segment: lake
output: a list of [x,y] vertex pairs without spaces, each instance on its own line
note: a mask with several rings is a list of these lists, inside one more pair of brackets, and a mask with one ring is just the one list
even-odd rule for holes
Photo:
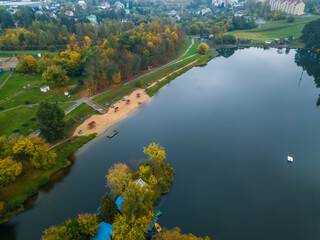
[[[317,106],[318,98],[320,92],[316,85],[319,81],[320,71],[319,56],[303,50],[273,49],[263,49],[252,48],[239,50],[221,50],[221,56],[210,61],[207,66],[194,68],[179,77],[161,89],[152,99],[122,121],[110,128],[118,130],[120,134],[109,140],[104,133],[81,148],[72,156],[74,163],[71,167],[54,176],[53,181],[28,203],[30,208],[7,223],[0,226],[0,239],[19,240],[39,240],[44,229],[60,223],[81,213],[95,211],[100,204],[100,200],[107,190],[105,186],[105,176],[109,167],[118,162],[124,162],[135,171],[146,159],[141,149],[153,141],[159,143],[166,149],[167,161],[176,169],[175,180],[168,195],[164,196],[157,207],[165,213],[159,220],[160,225],[167,228],[180,227],[182,232],[224,240],[284,240],[311,240],[320,239],[320,110]],[[295,158],[293,163],[287,163],[287,155]]]

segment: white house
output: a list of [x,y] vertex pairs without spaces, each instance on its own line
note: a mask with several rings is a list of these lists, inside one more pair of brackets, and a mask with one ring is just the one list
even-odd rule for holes
[[146,184],[143,180],[139,178],[136,182],[138,184],[142,187],[146,185]]
[[50,89],[50,87],[45,85],[45,86],[40,87],[41,92],[48,92]]
[[86,9],[87,5],[86,7],[86,2],[83,0],[79,0],[78,3],[82,8],[82,9]]
[[110,3],[108,2],[102,2],[99,6],[98,8],[103,9],[110,9]]
[[116,1],[115,3],[116,9],[124,9],[125,8],[124,4],[119,1]]
[[240,17],[244,14],[242,12],[238,11],[236,12],[235,12],[234,16],[236,16]]
[[169,16],[173,17],[178,13],[174,10],[171,10],[169,13]]

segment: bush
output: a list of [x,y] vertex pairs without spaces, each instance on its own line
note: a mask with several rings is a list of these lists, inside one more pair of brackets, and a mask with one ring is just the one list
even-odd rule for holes
[[293,23],[295,19],[294,18],[293,16],[289,16],[287,19],[288,24],[289,23]]
[[46,184],[49,180],[50,178],[48,176],[44,176],[40,178],[39,181],[39,185],[42,186]]
[[142,81],[143,80],[139,79],[135,82],[135,86],[138,88],[141,88],[142,86]]
[[198,45],[197,52],[202,55],[206,54],[208,52],[209,48],[209,47],[206,43],[202,43]]
[[110,196],[108,193],[106,193],[101,202],[100,213],[98,217],[99,221],[103,221],[112,224],[114,221],[114,219],[117,212],[117,207],[114,201]]
[[28,105],[30,104],[30,101],[25,101],[25,104]]

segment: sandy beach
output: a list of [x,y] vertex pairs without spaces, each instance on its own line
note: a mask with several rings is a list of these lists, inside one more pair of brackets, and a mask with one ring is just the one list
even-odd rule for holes
[[[129,114],[135,110],[141,105],[150,99],[144,89],[139,89],[134,91],[128,96],[123,97],[126,99],[130,99],[130,103],[127,104],[126,101],[121,100],[114,104],[114,108],[110,108],[106,114],[100,115],[94,115],[92,116],[79,126],[77,128],[74,133],[74,135],[88,135],[94,133],[100,134],[110,126],[115,123],[125,118]],[[164,80],[169,76],[176,72],[178,72],[183,69],[193,64],[198,61],[198,59],[194,61],[177,70],[174,71],[166,76],[162,78],[150,85],[147,89],[155,85]],[[88,128],[87,124],[93,121],[96,123],[96,126],[92,128]],[[137,97],[137,93],[140,93],[140,97]],[[118,111],[116,113],[115,108],[118,107]],[[78,134],[80,130],[82,130],[82,134]]]
[[[94,115],[92,116],[79,126],[77,128],[74,133],[74,135],[88,135],[94,133],[100,134],[107,128],[113,124],[121,120],[136,109],[150,98],[147,94],[143,89],[139,89],[132,92],[129,96],[125,96],[125,99],[130,99],[130,103],[127,104],[126,101],[119,101],[114,104],[114,108],[110,108],[106,114],[100,115]],[[88,123],[93,122],[91,121],[96,121],[96,126],[91,129],[87,127]],[[118,106],[118,110],[116,113],[114,109]],[[77,134],[81,129],[83,134]],[[137,93],[140,93],[140,97],[136,97]]]

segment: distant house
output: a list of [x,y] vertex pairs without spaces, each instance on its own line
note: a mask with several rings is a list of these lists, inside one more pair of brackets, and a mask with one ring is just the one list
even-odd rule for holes
[[48,92],[50,89],[50,87],[46,85],[41,87],[40,88],[41,92]]
[[270,40],[266,40],[265,43],[267,44],[271,44],[273,42]]
[[78,5],[80,5],[82,9],[86,9],[87,5],[86,7],[86,2],[83,0],[79,0],[78,3]]
[[71,17],[75,16],[74,15],[74,14],[71,10],[67,10],[66,12],[65,10],[65,15]]
[[171,10],[169,13],[169,16],[173,17],[178,14],[177,13],[175,10]]
[[49,16],[53,18],[57,18],[57,15],[56,14],[51,12],[50,14],[49,12]]
[[240,11],[236,11],[238,12],[235,12],[234,16],[236,16],[240,17],[244,14]]
[[95,25],[98,24],[96,15],[90,14],[92,15],[89,15],[85,18],[89,20],[91,24]]
[[201,10],[201,14],[204,15],[212,12],[210,8],[205,8]]
[[102,2],[98,7],[98,8],[103,9],[110,9],[110,3],[108,2]]
[[115,4],[116,9],[120,10],[118,9],[124,9],[125,8],[124,4],[119,1],[116,1]]
[[176,21],[180,21],[181,19],[182,18],[178,15],[177,15],[174,17],[178,20]]

